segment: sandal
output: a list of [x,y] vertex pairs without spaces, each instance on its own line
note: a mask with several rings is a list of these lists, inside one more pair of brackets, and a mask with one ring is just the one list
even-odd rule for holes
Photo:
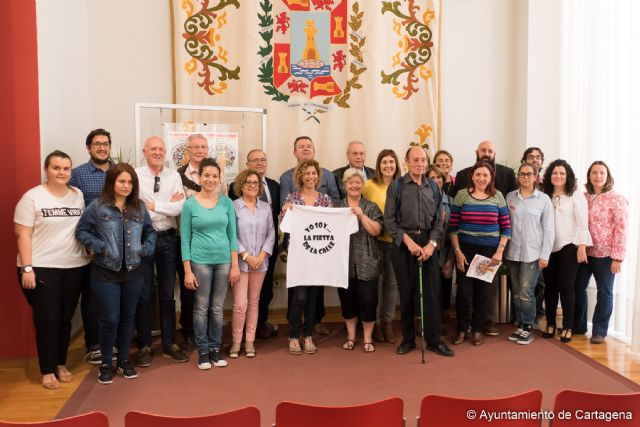
[[343,345],[342,346],[343,349],[351,351],[352,350],[354,350],[355,346],[355,340],[353,339],[347,339]]
[[299,340],[295,338],[289,338],[289,350],[290,354],[297,355],[301,355],[302,353]]
[[58,380],[54,374],[48,374],[42,376],[42,386],[47,389],[51,390],[60,388],[60,384]]
[[62,365],[57,367],[57,372],[56,376],[59,381],[63,383],[68,383],[72,381],[73,377],[73,376],[68,370],[65,366]]
[[364,347],[363,345],[364,351],[365,353],[375,352],[375,348],[372,342],[364,342]]
[[570,342],[572,339],[572,330],[570,329],[564,329],[560,339],[561,342],[566,343]]
[[304,352],[308,354],[312,354],[316,353],[317,349],[317,348],[313,342],[311,337],[305,337],[304,342]]
[[248,358],[252,358],[256,356],[256,351],[253,342],[245,342],[245,349],[246,357]]
[[233,343],[229,351],[229,356],[231,359],[235,359],[239,357],[239,353],[241,349],[241,343]]
[[542,335],[543,338],[550,338],[554,337],[556,329],[556,325],[547,325],[545,328],[545,330]]

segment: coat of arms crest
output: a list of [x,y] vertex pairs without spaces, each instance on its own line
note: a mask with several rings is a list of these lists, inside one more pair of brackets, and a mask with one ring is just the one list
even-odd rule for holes
[[329,103],[342,108],[349,108],[348,100],[353,89],[360,89],[359,76],[366,70],[362,53],[366,38],[357,33],[362,23],[364,13],[360,11],[358,1],[340,0],[273,0],[261,0],[260,34],[265,43],[258,52],[262,59],[259,71],[259,78],[267,95],[271,96],[272,100],[286,102],[293,96],[308,113],[310,118],[318,120],[315,114],[327,111]]

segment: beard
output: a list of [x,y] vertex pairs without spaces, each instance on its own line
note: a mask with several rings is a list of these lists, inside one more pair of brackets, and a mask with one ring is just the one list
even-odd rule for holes
[[98,165],[102,165],[108,163],[109,161],[109,157],[105,158],[107,159],[102,159],[92,156],[90,156],[92,162]]
[[491,158],[487,156],[477,156],[476,161],[484,160],[485,161],[491,164],[494,168],[495,170],[495,157]]

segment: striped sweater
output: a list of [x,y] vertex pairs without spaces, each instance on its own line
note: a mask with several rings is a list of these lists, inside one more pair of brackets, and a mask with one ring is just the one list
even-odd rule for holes
[[502,194],[498,190],[495,195],[483,200],[476,199],[464,188],[458,192],[451,207],[451,215],[448,232],[452,234],[457,234],[460,243],[485,246],[497,247],[501,237],[511,238],[511,227],[508,207]]

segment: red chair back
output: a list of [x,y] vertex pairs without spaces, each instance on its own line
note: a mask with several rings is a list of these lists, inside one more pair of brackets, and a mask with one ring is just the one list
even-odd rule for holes
[[278,404],[276,408],[276,427],[324,427],[328,426],[335,427],[403,427],[403,401],[397,397],[361,405],[336,407],[324,406],[315,406],[285,401]]
[[250,427],[260,427],[260,411],[255,407],[248,407],[223,413],[202,416],[186,417],[180,417],[164,416],[135,411],[128,412],[125,416],[125,427],[229,427],[233,426]]
[[556,395],[554,406],[554,417],[550,425],[554,427],[567,427],[574,426],[587,427],[604,426],[611,427],[626,426],[640,426],[640,393],[620,394],[604,394],[570,390],[563,390]]
[[92,412],[89,413],[62,419],[39,422],[8,422],[0,421],[0,427],[30,426],[39,427],[39,426],[46,427],[84,427],[88,426],[95,427],[109,427],[108,417],[102,412]]
[[532,390],[525,393],[512,396],[487,399],[476,399],[462,398],[434,395],[427,395],[422,399],[418,427],[447,427],[451,426],[462,427],[466,426],[481,427],[505,427],[509,426],[518,427],[539,427],[541,418],[533,419],[509,419],[508,411],[527,413],[540,412],[541,408],[542,393],[538,390]]

